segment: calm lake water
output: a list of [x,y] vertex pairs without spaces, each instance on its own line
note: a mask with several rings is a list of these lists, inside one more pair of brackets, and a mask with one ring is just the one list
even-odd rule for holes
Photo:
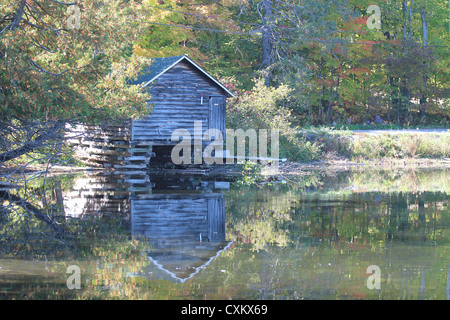
[[448,169],[424,170],[353,170],[338,172],[310,171],[303,176],[289,177],[270,183],[258,183],[252,176],[240,179],[206,178],[199,176],[109,175],[102,173],[35,177],[23,184],[24,188],[0,192],[0,299],[290,299],[450,299],[450,212],[449,207],[450,173]]

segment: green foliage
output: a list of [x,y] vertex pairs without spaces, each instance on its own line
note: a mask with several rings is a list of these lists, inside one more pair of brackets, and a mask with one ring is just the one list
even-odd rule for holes
[[[227,112],[227,127],[234,129],[240,128],[244,130],[252,128],[258,132],[259,129],[268,129],[279,130],[279,135],[280,157],[286,157],[293,161],[297,160],[308,161],[317,159],[319,154],[319,147],[316,143],[307,141],[303,136],[297,134],[298,128],[294,127],[291,122],[292,117],[291,112],[286,106],[290,102],[292,90],[286,85],[282,85],[277,88],[273,87],[266,88],[262,79],[256,81],[252,91],[244,91],[233,101],[228,105]],[[270,138],[267,145],[271,145]]]
[[329,154],[330,156],[336,155],[345,157],[349,157],[351,154],[351,150],[349,140],[351,133],[347,131],[340,131],[338,132],[326,129],[326,128],[313,129],[306,130],[303,134],[308,140],[314,143],[320,147],[320,153],[316,158],[327,158]]
[[[0,52],[3,58],[0,62],[0,118],[4,120],[16,117],[29,120],[50,121],[60,120],[101,121],[111,118],[136,117],[147,111],[146,102],[148,95],[142,92],[139,87],[127,85],[127,79],[135,77],[145,63],[143,59],[130,54],[130,48],[143,26],[139,23],[148,10],[139,1],[118,1],[114,2],[85,0],[75,3],[80,10],[80,28],[69,29],[66,22],[72,17],[67,10],[67,5],[49,0],[42,1],[38,4],[21,2],[8,0],[0,5]],[[12,16],[18,17],[19,24],[12,26]]]
[[[354,160],[361,159],[367,159],[444,158],[449,156],[450,134],[446,133],[434,134],[416,134],[406,133],[390,135],[386,134],[377,135],[365,134],[355,134],[350,131],[342,130],[334,130],[334,128],[310,128],[306,130],[302,130],[291,123],[292,115],[290,108],[292,90],[288,86],[284,85],[277,88],[273,87],[266,88],[261,79],[255,83],[253,90],[239,93],[237,98],[229,104],[227,118],[227,126],[234,129],[241,128],[245,131],[250,128],[257,129],[280,129],[280,157],[287,158],[292,161],[306,162],[327,159],[331,157],[341,157]],[[398,127],[378,124],[373,124],[371,128],[394,129]],[[347,129],[365,128],[367,126],[347,125],[340,128]]]
[[[300,3],[270,1],[272,12],[270,19],[272,55],[273,59],[270,69],[273,86],[287,85],[291,89],[290,102],[286,107],[292,111],[291,123],[302,126],[330,124],[335,123],[339,126],[373,123],[380,118],[386,126],[406,126],[423,124],[449,126],[449,101],[445,93],[448,89],[449,78],[448,57],[448,7],[441,1],[406,1],[406,9],[401,1],[391,1],[374,3],[369,1],[307,1]],[[219,77],[235,77],[240,83],[239,90],[252,90],[252,80],[256,75],[261,76],[263,10],[261,1],[228,1],[220,6],[208,0],[200,5],[191,1],[166,1],[160,3],[151,4],[158,7],[152,17],[153,21],[193,27],[193,29],[163,26],[154,27],[142,40],[143,46],[154,43],[152,54],[165,55],[188,53],[205,65],[212,74]],[[377,4],[381,10],[382,29],[378,31],[367,27],[367,6]],[[424,44],[421,12],[425,12],[429,27],[428,46]]]
[[252,185],[262,181],[264,179],[261,175],[261,165],[257,163],[249,161],[247,161],[242,165],[238,165],[241,167],[242,177],[235,182],[236,184],[241,185]]
[[328,129],[324,128],[314,129],[310,128],[302,131],[301,135],[305,141],[304,146],[317,146],[313,150],[309,150],[310,157],[306,161],[321,159],[332,159],[339,158],[357,161],[364,159],[368,160],[411,159],[442,159],[450,156],[450,133],[406,133],[388,134],[354,133],[350,131]]

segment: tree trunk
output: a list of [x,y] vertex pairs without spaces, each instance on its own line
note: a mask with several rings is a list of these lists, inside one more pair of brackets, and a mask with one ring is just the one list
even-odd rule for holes
[[[423,121],[425,117],[425,107],[427,100],[427,87],[428,75],[425,73],[423,77],[424,83],[424,87],[420,100],[420,117],[421,121]],[[424,7],[420,12],[421,17],[422,21],[422,37],[424,49],[426,50],[428,46],[428,24],[426,18],[426,13]]]
[[411,0],[410,6],[409,9],[409,19],[408,34],[408,38],[412,37],[411,36],[411,34],[412,26],[411,28],[412,22],[412,14],[413,0]]
[[[399,112],[403,113],[405,122],[408,123],[409,121],[409,110],[410,94],[408,86],[409,81],[409,77],[402,76],[403,87],[400,91],[403,96],[405,101],[401,101]],[[412,14],[412,12],[408,12],[408,8],[407,1],[403,0],[402,10],[403,10],[404,25],[403,29],[404,35],[403,41],[406,43],[409,38],[410,34],[410,27],[410,21],[408,25],[408,20],[407,18],[408,14]],[[403,47],[404,55],[406,51],[406,47]],[[409,20],[412,19],[410,15]],[[406,106],[404,104],[406,100]],[[399,99],[402,100],[404,99]]]
[[336,86],[334,86],[334,90],[333,91],[333,86],[330,90],[330,99],[328,104],[328,108],[326,114],[326,122],[329,122],[330,120],[330,116],[332,104],[335,100],[336,102],[338,98],[338,89],[340,81],[340,75],[338,71],[337,73],[337,77]]
[[398,82],[397,92],[398,96],[397,103],[397,123],[400,124],[401,124],[400,118],[401,106],[401,93],[400,82],[400,78]]
[[10,28],[10,30],[14,30],[19,27],[19,25],[22,20],[22,18],[24,11],[25,6],[27,1],[25,0],[21,0],[21,1],[18,8],[13,20],[11,23]]
[[263,16],[263,24],[262,47],[262,66],[265,70],[264,73],[265,83],[266,87],[269,87],[271,78],[269,68],[271,64],[272,47],[271,36],[271,29],[270,25],[269,25],[272,13],[271,10],[271,0],[263,0],[264,7]]
[[388,87],[389,91],[388,106],[388,122],[391,122],[391,111],[393,99],[392,98],[392,86],[393,78],[388,75],[387,74]]
[[407,37],[407,10],[408,12],[407,1],[405,0],[403,0],[402,6],[403,16],[403,38],[406,39]]
[[422,20],[422,28],[423,34],[422,38],[423,42],[423,45],[426,49],[428,46],[428,24],[426,18],[426,14],[425,9],[421,9],[420,13]]

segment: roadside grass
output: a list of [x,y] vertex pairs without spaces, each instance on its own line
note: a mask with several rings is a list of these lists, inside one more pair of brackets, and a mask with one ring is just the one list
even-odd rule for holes
[[[446,129],[450,130],[448,124],[444,124],[438,125],[440,124],[430,125],[400,125],[393,123],[378,123],[370,122],[372,123],[354,124],[341,124],[329,125],[329,128],[336,130],[404,130],[427,129]],[[304,129],[311,130],[318,128],[313,126],[305,126]]]
[[368,160],[391,158],[395,159],[414,158],[418,158],[441,159],[450,157],[450,133],[433,134],[435,133],[420,134],[403,133],[393,135],[389,134],[371,135],[358,135],[350,141],[351,159],[361,157]]
[[309,161],[319,160],[327,160],[331,158],[343,158],[358,162],[367,160],[392,159],[441,159],[450,157],[450,132],[432,133],[398,133],[394,134],[386,133],[376,135],[365,133],[355,133],[345,130],[331,130],[323,127],[322,129],[306,130],[299,134],[306,139],[304,140],[317,147],[313,154],[309,157]]

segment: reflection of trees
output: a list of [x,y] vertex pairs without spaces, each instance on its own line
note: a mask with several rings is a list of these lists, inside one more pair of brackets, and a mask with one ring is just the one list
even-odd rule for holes
[[[344,241],[356,244],[366,244],[378,241],[377,246],[381,247],[383,243],[391,241],[423,241],[444,243],[448,236],[439,225],[448,225],[447,193],[438,191],[424,192],[413,190],[402,192],[348,191],[348,185],[341,184],[341,188],[319,191],[310,188],[289,190],[289,186],[261,186],[257,188],[243,188],[231,191],[227,195],[228,229],[228,237],[236,242],[250,243],[255,250],[263,249],[266,243],[284,246],[299,239],[311,243],[318,241]],[[410,177],[418,178],[420,174],[409,174]],[[352,182],[358,179],[350,175]],[[377,190],[375,186],[369,188]]]
[[227,198],[226,204],[228,213],[232,213],[227,216],[227,239],[233,241],[250,244],[252,249],[257,251],[263,249],[268,244],[275,244],[279,246],[287,246],[291,240],[284,225],[291,220],[292,205],[295,200],[295,194],[292,192],[275,192],[270,188],[263,190],[253,190],[250,192],[242,192],[230,193]]
[[34,217],[48,225],[57,236],[58,237],[62,237],[66,232],[63,227],[63,226],[59,224],[54,220],[44,213],[41,209],[29,202],[22,199],[19,195],[15,195],[8,191],[3,191],[5,192],[0,192],[0,196],[3,200],[13,204],[17,207],[23,209],[24,214],[30,214],[34,216]]
[[0,191],[0,201],[2,201],[2,206],[0,212],[0,219],[1,237],[2,245],[0,249],[0,253],[4,253],[24,255],[43,254],[50,255],[65,247],[71,247],[71,236],[64,222],[64,215],[61,192],[64,181],[48,179],[44,177],[31,180],[24,180],[25,187],[9,189],[9,190]]
[[387,195],[386,216],[384,220],[384,225],[386,230],[385,235],[386,241],[398,240],[419,241],[427,241],[434,244],[441,243],[447,240],[448,235],[442,232],[446,230],[441,230],[441,225],[448,225],[448,216],[444,213],[449,211],[445,205],[447,201],[445,193],[399,193],[391,193]]
[[[13,189],[1,194],[0,219],[1,253],[28,255],[38,259],[40,254],[61,258],[59,265],[51,270],[61,270],[63,277],[68,264],[79,264],[83,271],[83,291],[68,293],[79,298],[159,299],[176,298],[243,298],[396,298],[445,298],[445,289],[449,273],[448,252],[450,218],[447,193],[410,190],[399,192],[381,192],[374,186],[367,190],[352,190],[347,187],[320,190],[312,185],[299,188],[287,185],[277,185],[232,189],[226,194],[226,224],[227,240],[233,240],[235,244],[192,279],[182,285],[155,279],[145,280],[137,277],[149,261],[140,253],[148,249],[145,242],[132,239],[121,216],[112,214],[85,215],[83,219],[63,219],[60,190],[71,189],[73,180],[60,177],[46,180],[35,180],[22,189]],[[383,289],[379,295],[364,289],[366,266],[379,263],[383,273]],[[63,280],[59,285],[51,288],[63,296],[69,297]],[[99,207],[88,205],[94,211],[110,212]],[[344,183],[349,176],[345,176],[333,179]],[[34,297],[39,295],[35,285]],[[317,187],[326,186],[320,182]]]
[[419,170],[414,170],[398,169],[396,170],[364,170],[352,173],[348,178],[348,185],[351,186],[352,190],[358,192],[366,192],[370,191],[383,192],[404,192],[433,191],[448,192],[450,189],[450,179],[448,170],[429,170],[425,169]]
[[228,231],[227,235],[230,240],[242,243],[247,243],[251,244],[251,250],[255,250],[257,251],[265,248],[266,244],[274,244],[280,246],[286,246],[290,241],[290,240],[286,231],[276,226],[278,222],[271,212],[266,212],[261,214],[265,217],[261,217],[255,218],[255,216],[250,216],[245,219],[232,224]]
[[299,236],[306,235],[308,239],[338,240],[342,241],[366,243],[376,241],[398,241],[396,240],[442,242],[446,239],[436,237],[442,234],[439,225],[442,225],[443,219],[448,219],[444,213],[448,210],[446,206],[446,193],[424,193],[420,194],[408,193],[395,193],[381,194],[373,192],[346,195],[332,194],[305,194],[300,196],[301,201],[296,204],[295,213],[297,218],[293,218],[297,226],[296,230],[289,229],[292,236]]
[[68,181],[60,179],[49,179],[42,177],[31,176],[15,180],[16,184],[24,186],[5,189],[0,192],[0,255],[2,271],[7,273],[2,275],[2,295],[8,299],[14,298],[25,299],[55,299],[55,293],[61,292],[61,297],[71,298],[74,294],[67,292],[63,276],[65,271],[60,272],[54,268],[54,259],[64,258],[74,250],[74,236],[67,226],[62,208],[62,202],[61,191]]
[[[448,274],[448,250],[450,218],[448,214],[448,199],[446,191],[436,188],[435,181],[420,173],[401,178],[409,183],[402,192],[387,191],[396,188],[393,181],[382,181],[382,185],[376,185],[376,180],[363,173],[366,185],[362,179],[357,188],[351,184],[358,179],[358,174],[348,176],[347,180],[338,177],[333,180],[342,182],[326,190],[318,190],[323,184],[317,184],[318,188],[292,188],[288,186],[249,188],[229,191],[227,200],[228,234],[236,243],[235,249],[227,254],[220,262],[223,270],[232,270],[222,290],[238,292],[244,287],[255,290],[254,298],[351,298],[355,299],[444,298]],[[366,267],[375,263],[382,266],[384,291],[378,292],[367,290],[364,285],[367,278]],[[280,246],[273,240],[282,235],[285,246]],[[260,251],[249,254],[246,249],[249,245]],[[258,233],[252,231],[258,228],[265,231]],[[399,179],[398,175],[393,175],[391,179]],[[418,191],[426,189],[431,186],[431,191]]]
[[[39,298],[47,299],[62,298],[72,298],[77,294],[81,294],[80,298],[95,298],[103,296],[119,297],[130,294],[135,284],[129,276],[148,263],[147,258],[142,256],[138,241],[130,239],[129,228],[122,223],[122,217],[117,215],[108,215],[100,218],[96,214],[79,219],[66,219],[64,208],[62,191],[72,188],[73,176],[45,177],[17,181],[25,187],[0,191],[0,255],[8,256],[7,263],[13,263],[17,269],[6,275],[5,284],[2,284],[2,294],[7,294],[7,298]],[[85,290],[80,292],[68,290],[65,283],[67,266],[73,264],[79,265],[87,282],[82,284]],[[44,282],[37,280],[36,269]],[[12,260],[13,256],[24,260]],[[13,278],[10,284],[8,275]],[[98,290],[106,287],[106,291]]]

